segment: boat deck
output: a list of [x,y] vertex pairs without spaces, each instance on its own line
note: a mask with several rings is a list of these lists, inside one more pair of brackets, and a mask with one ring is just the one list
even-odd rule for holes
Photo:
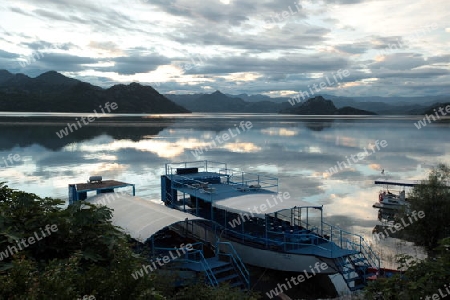
[[[339,258],[361,253],[362,249],[362,237],[346,232],[339,228],[324,223],[322,219],[322,206],[312,206],[286,193],[278,193],[278,179],[273,177],[223,169],[213,172],[207,168],[206,163],[204,168],[188,163],[177,164],[181,168],[174,168],[166,166],[166,174],[162,178],[161,196],[164,202],[173,208],[185,211],[214,222],[198,224],[209,232],[220,235],[223,239],[256,248],[288,254],[309,255],[331,259]],[[201,228],[196,231],[203,232]]]
[[[247,174],[238,176],[216,172],[204,171],[185,174],[175,174],[165,175],[163,182],[164,187],[162,189],[163,201],[171,201],[171,206],[183,207],[182,210],[185,208],[185,204],[191,202],[195,206],[194,201],[199,199],[206,203],[212,203],[213,207],[236,213],[248,214],[250,212],[263,218],[265,214],[273,213],[285,209],[290,209],[293,207],[308,206],[309,204],[290,196],[289,193],[278,193],[278,178],[261,175]],[[256,210],[261,207],[262,207],[261,213]],[[257,209],[252,211],[255,206]],[[175,190],[177,195],[173,194]]]
[[193,187],[175,187],[180,192],[185,193],[199,198],[207,202],[214,202],[225,199],[247,195],[253,195],[257,198],[267,198],[268,194],[276,194],[270,190],[260,189],[255,189],[249,188],[244,185],[233,185],[221,183],[215,184],[210,183],[206,189],[204,189]]
[[359,251],[340,248],[340,247],[333,243],[323,243],[319,245],[305,245],[298,249],[288,251],[288,253],[298,254],[311,255],[333,259],[340,257],[344,257],[350,255],[359,253],[357,252]]
[[133,184],[131,184],[114,180],[104,180],[104,181],[92,183],[81,183],[75,184],[78,192],[91,191],[93,191],[105,189],[117,188],[129,186],[133,186]]

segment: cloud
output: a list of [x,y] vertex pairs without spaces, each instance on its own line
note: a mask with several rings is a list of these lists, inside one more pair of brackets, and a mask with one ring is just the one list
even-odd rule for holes
[[[20,71],[32,76],[53,69],[103,86],[136,80],[146,83],[160,82],[159,92],[200,92],[218,89],[230,93],[243,93],[292,94],[341,69],[347,69],[350,73],[341,86],[327,88],[326,93],[344,95],[373,95],[382,91],[392,95],[413,95],[427,93],[444,96],[448,91],[444,83],[449,80],[448,28],[444,11],[446,0],[437,0],[431,7],[422,0],[408,7],[408,13],[394,10],[375,0],[308,1],[304,0],[221,1],[179,0],[130,1],[44,0],[37,3],[31,0],[8,2],[0,10],[0,16],[3,20],[0,41],[0,62],[11,72]],[[21,70],[17,61],[37,51],[44,54],[43,58]]]

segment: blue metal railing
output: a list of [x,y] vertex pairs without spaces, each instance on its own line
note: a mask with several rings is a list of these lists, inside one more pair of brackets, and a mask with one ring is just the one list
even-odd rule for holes
[[165,165],[165,174],[172,177],[175,176],[183,178],[183,182],[179,180],[175,182],[181,184],[191,181],[199,184],[203,183],[188,177],[190,176],[177,175],[177,168],[186,168],[191,167],[198,168],[199,172],[210,172],[217,173],[219,177],[226,177],[227,179],[225,182],[231,185],[256,186],[260,186],[261,189],[270,189],[275,188],[278,193],[278,178],[269,176],[245,172],[233,169],[228,169],[226,163],[204,160],[206,161],[194,161],[175,163],[169,163]]
[[278,192],[278,178],[260,174],[250,173],[232,169],[221,169],[219,173],[225,175],[229,177],[228,183],[230,184],[246,186],[257,186],[262,189],[267,189],[269,190],[276,187],[276,192]]
[[[273,232],[267,232],[273,236],[263,237],[258,237],[243,233],[237,232],[233,230],[225,229],[223,232],[229,237],[233,237],[238,240],[242,242],[250,242],[254,243],[259,244],[260,248],[267,249],[274,249],[274,247],[278,250],[287,251],[298,250],[304,247],[311,246],[317,249],[320,249],[329,253],[329,257],[333,255],[333,248],[329,249],[321,246],[321,242],[329,242],[329,241],[321,237],[311,233],[305,234],[292,234]],[[303,238],[303,240],[298,240],[294,242],[289,240],[290,238],[292,241],[292,238]]]
[[232,245],[230,242],[217,242],[216,249],[216,256],[220,255],[219,254],[220,249],[220,245],[224,245],[224,246],[228,247],[228,251],[226,251],[222,254],[229,256],[232,260],[233,264],[238,270],[240,274],[240,276],[244,281],[246,288],[249,289],[250,287],[250,281],[249,277],[250,275],[248,269],[247,269]]
[[[203,243],[200,242],[191,244],[193,249],[189,251],[187,248],[171,248],[155,247],[154,250],[157,251],[169,252],[172,251],[182,251],[184,254],[184,258],[179,258],[178,260],[179,262],[200,264],[203,271],[204,271],[209,282],[213,286],[218,286],[218,282],[212,270],[203,254]],[[195,250],[195,247],[200,248]]]
[[356,251],[362,254],[368,261],[371,265],[375,267],[380,268],[380,260],[376,254],[375,254],[370,246],[361,235],[351,233],[342,229],[337,226],[332,225],[325,222],[322,222],[323,233],[329,236],[330,240],[342,248]]
[[208,172],[219,172],[219,170],[223,169],[227,169],[227,164],[222,162],[202,160],[203,161],[190,161],[174,163],[169,163],[165,164],[165,174],[168,175],[176,175],[176,170],[179,168],[198,168],[200,172],[201,171]]
[[[218,282],[212,270],[204,256],[202,250],[194,250],[186,254],[186,259],[188,262],[199,263],[200,263],[206,275],[208,280],[212,286],[218,286]],[[198,254],[199,259],[196,259]],[[192,259],[189,257],[193,257]]]

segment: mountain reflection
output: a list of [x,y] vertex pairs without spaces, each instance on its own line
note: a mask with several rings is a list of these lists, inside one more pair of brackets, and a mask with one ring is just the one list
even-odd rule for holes
[[[156,136],[165,128],[171,124],[167,120],[167,124],[162,124],[146,123],[142,122],[136,123],[100,122],[90,124],[72,132],[68,131],[68,135],[60,139],[56,133],[65,128],[68,124],[59,122],[55,124],[39,122],[21,122],[19,123],[0,125],[1,132],[0,137],[0,150],[7,150],[17,146],[22,147],[27,147],[36,144],[53,151],[57,151],[65,147],[66,145],[90,140],[102,135],[108,135],[117,140],[124,139],[128,139],[134,141],[138,141],[150,136]],[[69,123],[74,123],[72,119]]]
[[[12,188],[21,189],[43,196],[67,198],[67,184],[85,182],[90,175],[101,175],[106,179],[114,179],[136,184],[137,195],[156,202],[160,197],[160,179],[166,162],[206,160],[226,162],[230,168],[237,168],[250,172],[267,174],[279,178],[279,192],[289,192],[294,200],[303,201],[315,205],[324,205],[324,215],[327,221],[370,238],[373,227],[380,222],[377,210],[371,207],[377,198],[379,188],[372,182],[382,176],[393,179],[424,179],[429,169],[440,162],[450,164],[450,141],[447,137],[450,124],[431,124],[420,130],[415,127],[412,120],[360,119],[331,119],[270,115],[204,115],[175,116],[151,118],[111,118],[90,124],[61,139],[55,133],[67,125],[67,121],[56,124],[45,121],[30,123],[10,123],[0,126],[0,181],[7,181]],[[371,149],[383,139],[388,145],[355,162],[350,158],[367,149]],[[20,160],[11,165],[2,164],[3,160],[14,154],[20,155]],[[251,129],[236,131],[242,122],[251,122]],[[330,173],[331,169],[344,162],[345,166]],[[381,175],[382,168],[386,174]]]

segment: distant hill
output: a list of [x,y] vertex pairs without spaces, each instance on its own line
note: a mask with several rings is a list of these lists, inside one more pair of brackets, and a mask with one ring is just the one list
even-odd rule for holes
[[327,100],[321,96],[317,96],[304,101],[306,102],[301,102],[293,106],[288,108],[281,111],[281,113],[287,114],[310,115],[375,115],[377,114],[369,111],[362,110],[347,106],[337,109],[332,100]]
[[353,107],[345,106],[346,107],[338,108],[336,114],[339,115],[378,115],[375,113],[370,111],[358,109]]
[[349,106],[360,109],[374,112],[381,115],[409,115],[422,114],[431,104],[438,102],[448,102],[449,97],[440,96],[420,97],[343,97],[323,94],[322,96],[333,101],[337,108],[341,108],[347,106]]
[[0,111],[43,112],[91,112],[100,106],[104,106],[106,102],[116,102],[118,108],[110,113],[188,113],[188,110],[176,104],[160,94],[150,86],[143,86],[137,83],[132,83],[128,85],[119,84],[106,89],[68,77],[54,71],[47,72],[35,78],[31,78],[23,74],[12,74],[4,70],[0,70]]
[[[446,115],[450,117],[450,112],[449,114],[446,110],[447,106],[450,106],[450,102],[446,102],[448,103],[436,103],[427,108],[428,109],[423,110],[421,114],[426,115],[424,114],[430,115],[438,113],[438,116],[441,116]],[[441,107],[441,111],[439,110]]]
[[277,103],[269,101],[247,102],[240,98],[236,97],[231,97],[222,93],[219,91],[209,94],[179,95],[166,94],[167,97],[176,103],[183,106],[187,109],[194,112],[209,112],[244,113],[277,113],[282,109],[291,105],[288,103]]
[[[199,112],[236,112],[249,113],[253,112],[258,113],[277,113],[281,111],[288,110],[292,108],[288,97],[280,97],[272,98],[265,95],[258,94],[254,95],[242,94],[236,95],[217,93],[210,94],[166,94],[165,96],[176,103],[192,111]],[[338,114],[353,114],[357,115],[366,114],[393,115],[417,115],[422,114],[434,103],[440,102],[441,103],[448,102],[449,98],[441,96],[421,97],[346,97],[329,95],[323,94],[322,97],[332,101],[334,105],[337,109],[344,109]],[[233,107],[233,103],[241,108]],[[351,107],[354,110],[350,111],[347,107]],[[444,99],[448,101],[435,101]],[[219,101],[227,101],[222,103]],[[212,99],[217,96],[218,98]],[[299,102],[304,103],[305,101]]]
[[261,102],[268,101],[278,103],[288,102],[290,98],[288,97],[270,97],[265,95],[259,94],[250,95],[246,94],[240,94],[236,95],[226,94],[227,96],[235,98],[240,98],[245,101],[248,102]]

